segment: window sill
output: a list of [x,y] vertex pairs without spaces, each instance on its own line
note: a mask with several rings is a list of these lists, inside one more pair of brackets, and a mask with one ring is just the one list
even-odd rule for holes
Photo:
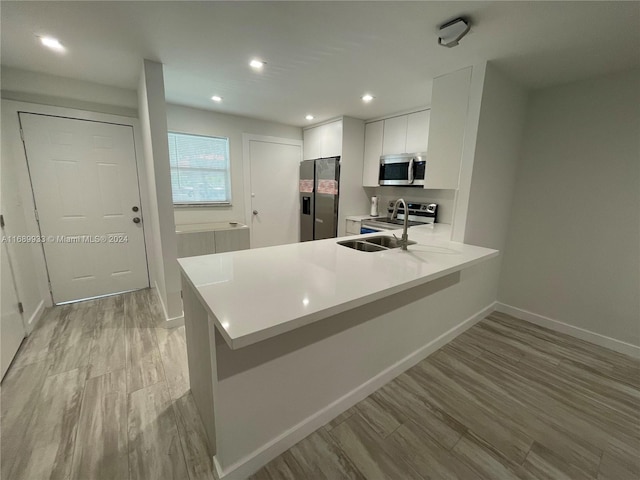
[[206,208],[227,207],[232,206],[232,202],[217,202],[213,203],[173,203],[174,208],[201,208],[205,207]]

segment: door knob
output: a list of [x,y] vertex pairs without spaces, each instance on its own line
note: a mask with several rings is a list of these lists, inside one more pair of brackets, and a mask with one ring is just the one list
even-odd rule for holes
[[141,219],[138,217],[134,217],[133,220],[133,222],[137,224],[141,222]]
[[253,210],[253,214],[256,215],[258,214],[258,211],[257,210]]

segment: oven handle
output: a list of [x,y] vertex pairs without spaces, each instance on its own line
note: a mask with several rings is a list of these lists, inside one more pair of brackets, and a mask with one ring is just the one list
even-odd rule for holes
[[411,158],[408,165],[408,183],[411,184],[414,182],[414,158]]

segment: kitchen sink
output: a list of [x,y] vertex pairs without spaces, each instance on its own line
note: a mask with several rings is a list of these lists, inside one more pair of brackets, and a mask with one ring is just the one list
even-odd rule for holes
[[[364,239],[363,241],[388,248],[392,249],[393,248],[400,248],[400,240],[394,237],[386,236],[380,236],[378,237],[372,237]],[[416,242],[409,240],[407,245],[416,244]]]
[[[348,240],[337,242],[340,245],[357,250],[368,252],[375,252],[398,248],[400,247],[400,240],[393,237],[385,236],[380,236],[376,237],[372,237],[359,240]],[[417,243],[409,240],[409,245]]]
[[348,240],[346,241],[336,242],[340,245],[357,250],[361,251],[370,252],[374,252],[388,250],[386,247],[374,244],[368,243],[364,241],[358,240]]

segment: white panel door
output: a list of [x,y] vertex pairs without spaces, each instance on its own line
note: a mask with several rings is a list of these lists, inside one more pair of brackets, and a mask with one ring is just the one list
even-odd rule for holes
[[[20,346],[22,341],[25,336],[25,332],[21,314],[18,308],[18,301],[6,242],[0,245],[0,253],[1,261],[0,268],[1,272],[0,287],[1,292],[0,341],[0,379],[4,376]],[[4,229],[1,234],[5,234]]]
[[54,302],[59,303],[149,287],[143,227],[142,221],[134,223],[135,219],[142,219],[132,126],[127,126],[41,115],[20,113],[20,118],[39,222],[41,235],[45,238],[44,249]]
[[298,190],[299,168],[302,157],[302,149],[300,145],[295,145],[273,141],[259,141],[253,139],[249,141],[251,208],[251,248],[288,244],[298,242],[299,238],[299,195]]

